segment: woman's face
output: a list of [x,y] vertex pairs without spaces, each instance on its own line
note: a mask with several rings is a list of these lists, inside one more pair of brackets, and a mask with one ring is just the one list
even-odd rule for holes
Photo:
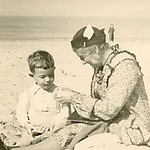
[[94,53],[95,54],[90,54],[89,56],[85,57],[84,62],[91,65],[93,68],[98,68],[102,66],[102,59],[98,54]]
[[[79,51],[76,51],[77,56],[80,58],[84,65],[85,64],[90,64],[93,68],[97,68],[102,67],[103,63],[102,55],[101,57],[98,52],[99,51],[93,50],[90,51],[92,52],[88,52],[83,55],[84,54],[81,55]],[[86,49],[87,48],[82,48],[82,50]]]

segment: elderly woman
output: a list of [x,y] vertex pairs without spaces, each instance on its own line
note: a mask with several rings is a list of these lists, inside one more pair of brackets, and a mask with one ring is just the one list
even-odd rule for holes
[[[111,47],[106,43],[106,37],[103,29],[99,30],[98,28],[90,26],[86,26],[79,30],[74,36],[71,42],[72,48],[77,55],[83,62],[91,65],[94,69],[94,73],[91,84],[91,98],[76,92],[71,93],[71,92],[67,94],[71,96],[66,96],[66,99],[62,98],[64,102],[68,102],[72,104],[78,114],[84,118],[91,120],[97,119],[100,121],[106,122],[110,133],[118,135],[122,143],[128,145],[149,145],[150,137],[150,112],[149,108],[147,95],[145,89],[143,79],[143,75],[140,67],[135,57],[135,55],[125,50],[121,51],[118,45]],[[61,97],[64,97],[63,93]]]
[[87,26],[79,30],[74,36],[71,42],[72,48],[77,55],[83,62],[91,65],[94,69],[94,73],[91,84],[91,96],[87,96],[77,92],[67,89],[57,89],[55,96],[61,103],[70,103],[73,107],[75,111],[68,119],[70,120],[70,123],[62,128],[47,139],[40,143],[32,146],[29,146],[28,149],[36,150],[39,149],[50,149],[61,150],[65,148],[72,150],[75,144],[89,135],[94,131],[93,135],[94,134],[98,133],[107,132],[117,135],[122,143],[126,145],[149,145],[150,137],[150,112],[149,108],[147,95],[145,89],[143,79],[143,74],[141,73],[141,69],[134,55],[129,52],[120,50],[118,45],[111,47],[106,43],[106,37],[103,29],[99,30],[99,29],[95,27]]

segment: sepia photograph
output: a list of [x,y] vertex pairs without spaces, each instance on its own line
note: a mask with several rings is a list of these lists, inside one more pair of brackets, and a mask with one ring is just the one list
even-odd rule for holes
[[0,150],[111,150],[150,150],[150,66],[150,1],[148,0],[90,0],[0,0],[0,72]]

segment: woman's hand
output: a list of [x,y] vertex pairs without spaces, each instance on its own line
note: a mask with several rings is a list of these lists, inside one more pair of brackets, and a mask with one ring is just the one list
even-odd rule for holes
[[65,104],[67,105],[68,103],[68,106],[71,102],[71,99],[63,97],[56,97],[55,100],[56,98],[58,105],[59,103],[60,110],[61,108],[61,106]]
[[73,94],[73,91],[69,89],[60,89],[62,90],[58,90],[55,94],[55,98],[57,101],[58,102],[63,104],[66,103],[70,103],[71,102],[71,98]]

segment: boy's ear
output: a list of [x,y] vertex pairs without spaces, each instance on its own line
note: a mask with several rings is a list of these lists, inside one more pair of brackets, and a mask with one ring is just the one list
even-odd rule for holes
[[33,74],[29,74],[30,77],[33,77]]

